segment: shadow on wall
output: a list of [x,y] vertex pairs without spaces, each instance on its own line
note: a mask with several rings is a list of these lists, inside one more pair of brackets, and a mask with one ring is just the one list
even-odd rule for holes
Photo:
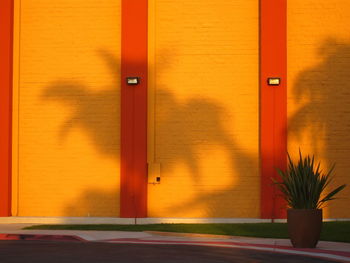
[[[220,102],[199,94],[195,97],[181,99],[171,92],[172,88],[157,83],[156,90],[155,128],[156,132],[155,162],[161,164],[161,172],[162,182],[168,181],[175,186],[163,186],[162,191],[163,199],[169,196],[175,197],[164,201],[162,212],[157,211],[155,216],[168,217],[185,217],[189,215],[200,217],[191,211],[197,207],[205,217],[240,217],[247,214],[259,216],[259,201],[260,181],[258,171],[258,153],[250,153],[241,146],[239,135],[235,129],[228,130],[232,125],[227,125],[228,119],[231,124],[234,120]],[[196,188],[191,199],[179,202],[179,198],[175,196],[186,188],[176,187],[183,179],[180,174],[171,173],[181,165],[187,169],[186,174],[190,174],[190,181],[184,180],[189,187]],[[160,61],[161,67],[157,67],[156,78],[161,80],[163,75],[168,76],[167,70],[174,64],[170,61],[174,54],[174,50],[156,56]],[[217,170],[213,169],[210,175],[204,173],[203,162],[216,162]],[[224,152],[222,159],[215,160],[216,156],[210,155],[213,151],[218,150]],[[220,183],[221,177],[228,177],[224,185]],[[234,97],[231,102],[233,108],[238,97]],[[217,86],[210,87],[206,86],[205,90],[217,89]],[[168,180],[166,176],[174,176]],[[148,189],[160,187],[156,185]],[[223,166],[225,171],[221,174]],[[168,54],[173,54],[171,58]]]
[[[66,206],[63,212],[65,216],[70,216],[77,217],[81,216],[88,217],[117,217],[119,213],[118,209],[119,205],[115,202],[120,198],[116,198],[116,195],[119,195],[119,188],[114,191],[103,191],[95,189],[90,189],[80,193],[80,194],[78,199]],[[120,178],[116,175],[116,181]]]
[[[292,91],[291,95],[301,107],[288,121],[289,138],[298,141],[304,141],[315,155],[317,159],[324,158],[330,163],[336,162],[335,179],[336,184],[349,183],[350,179],[349,173],[350,139],[350,76],[349,72],[350,64],[350,43],[341,42],[334,39],[327,39],[323,44],[319,50],[320,55],[323,59],[320,63],[299,74]],[[329,211],[331,217],[349,217],[345,214],[348,209],[346,204],[348,200],[341,199],[330,205]],[[338,197],[349,196],[350,192],[349,186]],[[337,209],[333,206],[336,202]],[[303,145],[299,146],[303,149]]]
[[[259,214],[259,194],[258,155],[253,155],[242,148],[236,139],[234,134],[225,128],[225,119],[227,112],[218,102],[201,96],[180,101],[165,87],[157,87],[156,131],[157,135],[155,161],[161,163],[163,180],[168,175],[162,171],[172,172],[180,164],[184,164],[191,176],[191,187],[195,187],[197,192],[192,199],[181,202],[177,202],[172,205],[166,205],[166,215],[161,216],[179,217],[190,214],[194,208],[199,208],[208,217],[239,217],[243,214]],[[201,167],[203,159],[209,162],[214,161],[212,156],[204,156],[201,152],[205,148],[210,150],[220,149],[225,152],[224,160],[217,160],[217,167],[224,166],[225,160],[229,160],[229,170],[224,174],[214,171],[210,183],[206,185],[208,190],[203,192],[203,167]],[[210,189],[210,184],[215,184],[215,177],[219,182],[222,176],[226,177],[228,173],[230,177],[230,182],[216,190]],[[182,180],[181,176],[176,179],[171,179],[174,184],[178,180]],[[164,196],[171,196],[175,193],[168,193],[164,191]],[[252,191],[243,195],[242,189]],[[239,205],[236,206],[229,202],[233,201]],[[175,190],[171,186],[168,191]],[[232,100],[232,105],[236,104]],[[229,121],[233,121],[231,116]],[[236,210],[240,206],[240,211]],[[251,184],[254,179],[255,183]]]
[[[161,112],[161,116],[156,116],[156,119],[157,143],[162,145],[161,152],[156,151],[156,161],[166,162],[167,169],[175,169],[177,165],[184,164],[189,171],[194,183],[201,177],[201,173],[198,161],[198,146],[202,145],[220,147],[226,152],[230,163],[230,174],[237,174],[243,177],[252,175],[252,167],[257,167],[257,157],[244,151],[234,139],[232,135],[225,130],[224,125],[226,111],[216,102],[206,98],[192,98],[181,102],[170,92],[163,87],[157,87],[157,107]],[[87,87],[77,82],[67,81],[56,81],[47,87],[43,95],[43,99],[62,103],[72,108],[72,116],[62,124],[59,134],[63,144],[71,130],[80,127],[90,137],[97,151],[108,157],[119,159],[120,121],[119,111],[120,105],[120,90],[113,87],[99,91],[92,91]],[[234,199],[238,202],[253,202],[246,207],[258,206],[257,198],[247,199],[246,195],[237,195],[235,189],[242,187],[249,190],[250,181],[232,177],[232,184],[228,184],[223,190],[207,193],[202,191],[194,199],[171,208],[187,213],[193,206],[205,204],[209,217],[220,217],[232,215],[236,212],[229,209],[229,204],[224,204],[223,200]],[[96,207],[113,205],[110,201],[116,193],[107,193],[92,189],[81,194],[80,198],[65,209],[65,214],[69,216],[85,216],[89,211],[93,211]],[[115,78],[116,87],[120,86],[120,69],[118,59],[109,52],[99,52]],[[217,211],[224,209],[226,214],[218,215]],[[165,160],[171,152],[171,162]],[[162,142],[162,135],[166,135],[166,141]],[[116,180],[119,180],[119,175],[116,175]],[[91,216],[101,216],[92,213]],[[170,210],[168,216],[172,216]],[[168,175],[162,174],[163,178]],[[161,69],[166,70],[166,66]]]
[[117,158],[119,157],[119,144],[120,133],[119,129],[120,117],[119,113],[120,103],[119,77],[120,73],[119,65],[113,55],[104,51],[99,51],[100,55],[104,58],[111,72],[112,76],[117,76],[113,81],[114,86],[101,88],[101,91],[93,91],[83,84],[77,82],[65,80],[54,82],[46,88],[42,98],[46,101],[55,101],[63,103],[72,109],[71,117],[63,123],[59,132],[59,137],[63,142],[71,130],[78,127],[83,129],[90,137],[98,151],[104,154]]
[[168,90],[162,89],[157,92],[157,96],[161,98],[157,102],[157,108],[161,113],[156,120],[156,129],[158,137],[157,145],[156,158],[162,162],[167,156],[176,161],[167,163],[167,166],[172,169],[180,163],[184,164],[189,169],[194,181],[200,178],[200,167],[198,167],[198,146],[221,147],[229,155],[229,159],[234,163],[230,164],[233,171],[237,166],[234,162],[239,158],[241,162],[245,162],[251,158],[241,150],[238,143],[233,140],[231,134],[225,129],[224,125],[226,112],[224,108],[220,106],[212,100],[205,98],[192,98],[182,102],[178,100]]
[[[109,71],[113,78],[112,84],[97,90],[77,81],[63,80],[55,81],[45,88],[41,98],[47,103],[52,102],[66,105],[71,111],[70,117],[62,124],[58,133],[59,143],[64,144],[71,132],[78,128],[85,132],[98,152],[108,158],[119,160],[120,144],[120,87],[120,67],[118,61],[111,53],[104,51],[99,51],[99,55],[105,61]],[[118,190],[106,192],[101,192],[95,189],[91,189],[82,193],[79,198],[66,207],[63,213],[68,216],[96,216],[96,210],[105,216],[116,216],[118,213],[118,209],[114,208],[117,200]],[[115,179],[118,180],[118,174]],[[87,178],[90,175],[86,174]]]

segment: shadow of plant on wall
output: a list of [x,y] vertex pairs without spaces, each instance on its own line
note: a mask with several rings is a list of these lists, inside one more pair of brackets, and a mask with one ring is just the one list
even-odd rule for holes
[[[167,185],[162,193],[166,196],[172,196],[175,202],[171,204],[164,203],[163,215],[156,211],[157,216],[166,217],[166,214],[178,217],[187,216],[198,216],[198,212],[205,217],[239,217],[243,215],[253,214],[258,216],[259,210],[259,199],[258,153],[255,155],[244,150],[237,141],[234,131],[229,131],[225,123],[226,110],[216,101],[201,97],[197,98],[190,98],[183,101],[178,99],[165,88],[156,91],[159,98],[157,102],[156,127],[157,136],[156,145],[156,162],[160,162],[162,181]],[[173,170],[178,168],[179,164],[184,164],[190,175],[190,182],[180,175],[172,175],[173,179],[167,178]],[[179,201],[177,187],[187,187],[188,191],[195,189],[193,196],[186,200]],[[211,174],[204,170],[209,167]],[[222,153],[215,156],[216,150]],[[246,190],[246,194],[242,194],[242,189]],[[204,162],[212,164],[207,167]],[[229,203],[234,199],[236,204]],[[148,189],[160,187],[156,185]],[[237,206],[242,208],[237,212]],[[169,182],[175,184],[170,187]]]
[[[42,96],[45,101],[58,101],[67,105],[72,111],[71,115],[61,126],[59,133],[59,138],[63,143],[73,128],[81,128],[88,134],[90,138],[101,153],[115,157],[119,157],[119,143],[120,133],[119,129],[120,117],[119,110],[120,106],[120,102],[119,78],[114,78],[112,87],[102,87],[100,91],[91,90],[88,86],[78,82],[66,80],[57,81],[48,86]],[[112,72],[113,76],[119,76],[119,65],[111,57],[112,55],[106,52],[100,51],[100,55],[104,58]]]
[[[203,188],[203,170],[202,165],[203,157],[201,153],[203,147],[209,149],[218,148],[225,153],[225,160],[226,164],[222,164],[223,160],[217,160],[217,166],[227,166],[226,175],[212,173],[210,181],[214,182],[222,176],[229,178],[224,185],[219,185],[215,191],[202,189],[188,201],[165,204],[168,215],[161,216],[178,216],[182,213],[191,214],[191,210],[194,206],[198,206],[205,211],[204,215],[208,217],[225,217],[234,216],[238,217],[242,214],[252,213],[258,216],[259,210],[259,192],[258,153],[252,154],[241,147],[236,134],[225,127],[226,110],[216,101],[203,96],[196,98],[179,99],[165,87],[156,86],[156,120],[155,129],[156,133],[155,162],[161,163],[162,171],[162,182],[168,180],[175,184],[177,179],[169,178],[168,173],[172,173],[179,166],[183,165],[190,175],[186,186],[199,189]],[[70,117],[62,124],[58,132],[59,143],[64,143],[74,129],[80,129],[88,135],[96,151],[108,158],[112,158],[119,161],[120,119],[120,70],[118,58],[106,51],[100,51],[101,58],[105,61],[113,77],[113,85],[107,88],[93,89],[78,82],[66,80],[52,82],[48,87],[47,86],[41,98],[47,102],[52,101],[65,105],[71,109]],[[108,192],[95,189],[90,189],[82,192],[79,198],[67,206],[64,213],[69,216],[118,216],[115,214],[111,215],[108,209],[117,199],[118,192]],[[164,195],[177,194],[168,192],[176,190],[176,185],[163,190]],[[239,205],[233,206],[223,200],[234,200]],[[168,68],[163,62],[163,68],[156,74],[160,74]],[[162,183],[158,185],[149,187],[150,192],[155,187],[163,187]],[[244,189],[251,192],[246,195],[239,194]],[[235,211],[238,206],[242,207],[241,211]],[[115,180],[119,180],[119,175],[115,174]],[[95,213],[97,207],[99,212]],[[204,158],[212,158],[208,156]]]
[[[107,86],[96,87],[74,80],[66,79],[55,81],[46,87],[41,95],[42,100],[47,104],[54,103],[58,108],[69,109],[66,120],[58,126],[57,135],[57,143],[69,147],[74,150],[77,146],[72,142],[71,137],[76,131],[82,131],[86,136],[97,153],[101,156],[97,160],[92,154],[79,151],[83,155],[90,155],[89,160],[96,159],[96,161],[106,158],[113,160],[113,162],[119,162],[120,142],[120,81],[119,77],[120,67],[118,62],[111,53],[100,49],[98,53],[105,63],[112,77],[112,83]],[[105,216],[117,216],[119,212],[119,190],[118,173],[119,169],[115,169],[115,181],[106,186],[109,190],[99,190],[97,181],[95,185],[97,188],[88,189],[75,186],[80,191],[78,199],[73,201],[64,209],[63,214],[70,216],[97,216],[99,213]],[[96,171],[91,171],[90,173],[86,173],[84,178],[88,181],[95,180],[100,177],[103,180],[106,175],[101,170],[101,174],[96,175]],[[109,169],[107,177],[114,177],[110,173],[114,171]],[[73,159],[70,165],[75,166],[82,165],[75,163]],[[86,167],[91,167],[91,163],[86,163]],[[80,167],[75,167],[78,172]],[[72,185],[77,184],[73,182]]]
[[[329,165],[334,162],[336,163],[334,186],[345,183],[349,184],[350,177],[349,177],[350,135],[350,76],[349,72],[350,62],[350,43],[339,41],[335,39],[329,39],[324,41],[319,50],[319,53],[322,59],[318,64],[304,71],[299,74],[291,91],[291,95],[296,104],[299,108],[288,120],[290,144],[294,149],[296,145],[306,148],[316,155],[317,159],[325,159]],[[350,195],[350,189],[345,189],[339,196],[340,199],[329,205],[329,215],[332,217],[346,217],[346,212],[348,209],[348,200],[343,198]]]

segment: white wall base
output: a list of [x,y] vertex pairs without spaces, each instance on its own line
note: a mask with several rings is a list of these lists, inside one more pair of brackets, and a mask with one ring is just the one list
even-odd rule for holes
[[137,224],[151,224],[172,223],[180,223],[195,224],[216,223],[265,223],[270,222],[272,221],[268,219],[250,218],[138,218],[137,220]]
[[[110,217],[106,218],[102,217],[0,217],[0,224],[21,224],[19,223],[28,224],[127,224],[150,224],[173,223],[203,224],[206,223],[269,223],[273,221],[277,223],[286,222],[286,219],[277,219],[273,220],[269,219],[249,218],[135,218],[114,218]],[[350,221],[350,218],[345,218],[343,219],[324,219],[324,221]]]
[[93,217],[17,217],[0,217],[0,224],[57,224],[135,224],[135,218],[115,218]]

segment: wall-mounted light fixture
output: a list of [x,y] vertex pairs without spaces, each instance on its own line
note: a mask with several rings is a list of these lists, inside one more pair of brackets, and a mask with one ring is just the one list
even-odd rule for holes
[[275,86],[276,86],[280,85],[281,79],[276,77],[269,77],[267,83],[268,81],[268,85]]
[[126,79],[127,85],[138,85],[140,82],[140,78],[138,77],[127,77]]

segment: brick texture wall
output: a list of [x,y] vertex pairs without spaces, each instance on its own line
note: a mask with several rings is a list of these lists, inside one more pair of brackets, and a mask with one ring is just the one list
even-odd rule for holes
[[[150,7],[154,16],[154,33],[150,39],[155,57],[150,69],[155,78],[150,87],[155,91],[154,106],[154,163],[160,164],[161,184],[149,185],[149,217],[259,217],[260,180],[259,163],[258,8],[258,0],[232,1],[180,1],[152,0]],[[14,200],[16,215],[25,216],[119,216],[119,152],[120,14],[120,1],[108,0],[55,1],[27,0],[17,2],[15,51],[17,55],[15,83],[14,134]],[[329,1],[297,0],[288,2],[288,149],[294,156],[300,146],[304,153],[314,153],[325,169],[336,161],[335,180],[333,184],[349,183],[350,125],[348,105],[350,101],[348,68],[350,63],[349,6],[346,0]],[[345,218],[350,216],[348,209],[349,186],[325,211],[325,217]]]
[[78,0],[74,1],[62,0],[57,1],[27,0],[21,2],[16,14],[17,31],[19,35],[15,41],[19,47],[19,61],[16,61],[19,73],[15,81],[15,99],[19,101],[13,113],[18,120],[18,128],[14,146],[18,149],[14,162],[16,172],[14,189],[18,197],[16,204],[17,215],[24,216],[119,216],[119,99],[120,71],[119,67],[120,53],[120,2],[112,0]]
[[258,75],[258,0],[232,1],[221,0],[217,1],[202,0],[198,1],[175,1],[155,0],[155,23],[154,43],[155,51],[155,63],[153,67],[155,78],[155,163],[160,163],[161,184],[149,185],[149,217],[259,217],[260,179],[258,169],[258,102],[259,98]]
[[[316,158],[322,162],[325,172],[332,163],[336,163],[334,184],[329,188],[345,183],[350,184],[350,177],[349,173],[350,165],[349,159],[350,153],[350,113],[349,109],[350,99],[350,76],[349,72],[350,60],[350,36],[349,31],[350,19],[349,15],[350,9],[348,0],[325,1],[307,0],[288,1],[288,120],[289,124],[288,133],[288,147],[291,154],[297,156],[299,146],[304,153],[315,154]],[[349,203],[350,189],[349,185],[339,196],[338,200],[333,201],[325,208],[325,218],[350,218]]]

